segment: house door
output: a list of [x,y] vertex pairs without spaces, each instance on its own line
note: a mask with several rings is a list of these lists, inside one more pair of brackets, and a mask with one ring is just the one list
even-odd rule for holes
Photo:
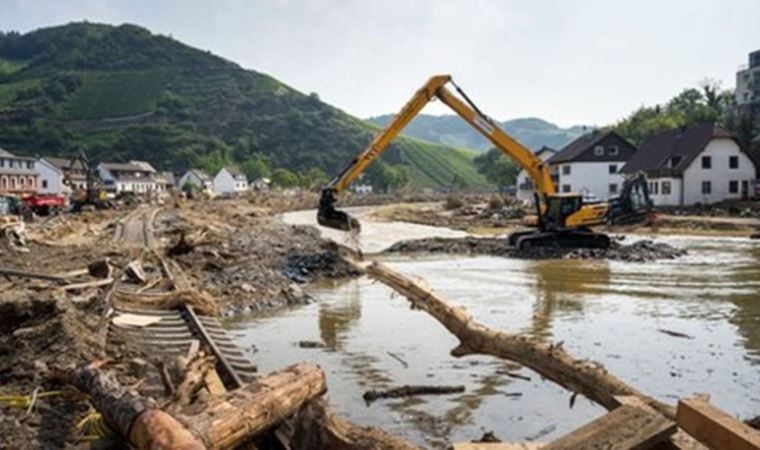
[[741,183],[741,191],[742,199],[748,199],[749,195],[749,188],[748,181],[744,179]]

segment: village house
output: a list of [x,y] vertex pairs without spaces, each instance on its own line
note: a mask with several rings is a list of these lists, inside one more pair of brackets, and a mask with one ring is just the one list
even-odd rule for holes
[[24,194],[36,192],[38,181],[38,175],[35,168],[35,158],[17,156],[1,148],[0,149],[0,193],[13,193]]
[[254,191],[266,192],[270,191],[271,179],[263,177],[257,178],[250,183],[250,189]]
[[156,184],[156,190],[161,193],[172,191],[175,187],[175,178],[173,173],[168,171],[158,172],[154,175],[154,180]]
[[647,140],[623,168],[624,173],[636,173],[643,170],[649,181],[650,196],[656,205],[680,205],[708,204],[730,199],[745,199],[753,196],[756,177],[756,165],[743,149],[734,134],[722,127],[714,124],[702,124],[688,128],[682,128],[664,131]]
[[131,161],[127,163],[102,163],[98,165],[97,169],[106,191],[118,194],[123,193],[146,194],[156,190],[156,186],[154,175],[156,171],[147,163],[139,161]]
[[588,199],[606,200],[618,196],[624,180],[619,171],[636,152],[636,147],[613,131],[603,132],[598,130],[594,130],[575,139],[547,160],[550,165],[557,190],[562,193],[578,192]]
[[[521,169],[517,176],[517,182],[516,197],[523,202],[534,202],[535,186],[532,179],[525,169]],[[546,161],[554,155],[555,155],[557,151],[546,146],[544,146],[538,151],[534,155],[544,161]]]
[[237,168],[228,166],[221,169],[213,179],[213,189],[215,193],[220,195],[227,194],[227,195],[248,191],[248,182],[246,176]]
[[35,168],[39,176],[39,180],[37,188],[37,192],[43,194],[50,194],[69,195],[73,192],[80,190],[86,189],[86,169],[83,164],[79,161],[68,158],[46,157],[41,157],[36,161]]
[[213,181],[205,171],[197,169],[192,169],[184,173],[179,179],[178,186],[182,191],[186,191],[189,189],[196,189],[204,192],[211,193],[213,190]]

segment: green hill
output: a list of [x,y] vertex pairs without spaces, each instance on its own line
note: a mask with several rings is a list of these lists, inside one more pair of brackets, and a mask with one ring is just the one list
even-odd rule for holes
[[[193,166],[213,171],[226,164],[238,164],[252,176],[266,168],[284,168],[304,172],[315,166],[331,176],[369,143],[377,128],[322,102],[316,94],[304,94],[269,76],[242,68],[229,61],[133,25],[115,26],[75,22],[67,25],[37,30],[26,34],[0,33],[0,146],[22,154],[47,154],[66,155],[83,146],[94,161],[144,159],[161,168],[178,172]],[[392,144],[374,175],[400,171],[413,187],[474,186],[487,184],[471,163],[475,154],[443,145],[402,137]]]
[[[459,117],[452,115],[433,116],[424,114],[416,117],[405,130],[405,135],[432,142],[471,149],[483,153],[493,146],[487,140]],[[500,122],[500,127],[530,149],[537,150],[544,146],[559,149],[582,134],[584,130],[582,126],[563,128],[539,118],[522,118]],[[393,115],[381,115],[367,120],[374,125],[383,126],[392,119]]]

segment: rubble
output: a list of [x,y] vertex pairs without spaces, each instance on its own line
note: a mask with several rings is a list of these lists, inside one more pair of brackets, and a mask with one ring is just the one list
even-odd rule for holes
[[601,259],[637,262],[651,261],[661,259],[674,259],[686,254],[685,250],[678,249],[668,244],[645,239],[637,241],[631,244],[623,244],[613,239],[608,249],[544,247],[537,247],[524,250],[519,250],[508,245],[506,238],[482,238],[469,236],[461,238],[429,238],[413,240],[401,241],[388,248],[385,252],[392,253],[440,253],[474,255],[483,255],[532,259]]

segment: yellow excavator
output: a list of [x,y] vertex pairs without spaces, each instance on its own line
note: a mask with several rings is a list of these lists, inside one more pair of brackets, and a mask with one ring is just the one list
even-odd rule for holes
[[[605,248],[609,246],[610,240],[606,234],[594,232],[590,227],[612,223],[630,223],[649,217],[652,207],[644,176],[640,173],[625,180],[620,196],[608,202],[584,203],[583,195],[576,193],[558,193],[552,180],[549,165],[524,146],[500,129],[493,120],[480,111],[460,87],[455,84],[449,75],[438,75],[432,77],[411,99],[379,135],[341,172],[323,188],[318,211],[318,223],[324,226],[346,231],[360,229],[360,224],[356,219],[335,208],[338,194],[344,190],[387,148],[389,144],[422,109],[429,102],[437,98],[449,107],[484,136],[497,148],[510,157],[529,174],[535,187],[535,202],[537,213],[532,229],[515,232],[507,238],[510,245],[523,249],[540,246]],[[450,83],[463,98],[455,95],[445,86]]]

